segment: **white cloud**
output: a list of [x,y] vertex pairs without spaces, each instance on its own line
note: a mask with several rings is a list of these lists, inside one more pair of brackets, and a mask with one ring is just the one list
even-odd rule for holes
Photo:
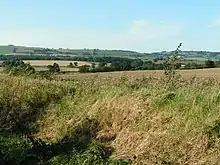
[[168,23],[156,23],[148,21],[144,19],[134,20],[128,28],[123,31],[96,30],[84,29],[56,29],[36,28],[20,29],[16,28],[2,29],[0,27],[0,45],[5,44],[23,45],[32,46],[53,47],[57,48],[61,47],[66,48],[89,48],[112,49],[128,49],[140,51],[157,51],[162,50],[173,49],[179,42],[178,40],[182,30],[179,25]]
[[136,34],[141,32],[146,28],[150,25],[149,24],[148,21],[144,20],[145,19],[141,19],[139,20],[134,20],[131,26],[130,31],[132,34]]
[[181,34],[181,29],[179,25],[178,26],[174,24],[167,23],[154,23],[149,21],[143,20],[135,20],[131,26],[130,31],[130,32],[133,36],[135,39],[135,37],[139,39],[141,38],[147,40],[152,40],[161,39],[169,37],[178,36]]

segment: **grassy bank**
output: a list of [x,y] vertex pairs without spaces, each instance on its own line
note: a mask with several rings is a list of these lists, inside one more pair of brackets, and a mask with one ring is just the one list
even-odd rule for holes
[[[214,79],[200,79],[194,78],[185,80],[179,79],[171,84],[167,83],[166,79],[143,78],[130,80],[123,76],[119,78],[101,82],[95,77],[88,80],[52,80],[34,79],[23,77],[11,77],[7,75],[1,74],[0,79],[0,128],[1,132],[0,141],[0,146],[2,161],[8,162],[32,164],[36,163],[43,164],[74,164],[126,164],[130,163],[135,164],[215,164],[219,162],[220,150],[220,145],[219,141],[220,133],[220,87],[220,83]],[[30,163],[30,160],[36,161]]]

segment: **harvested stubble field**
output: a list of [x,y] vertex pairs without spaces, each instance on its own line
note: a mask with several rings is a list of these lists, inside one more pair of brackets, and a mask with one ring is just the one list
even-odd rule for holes
[[71,68],[67,67],[70,63],[71,62],[74,64],[74,62],[77,62],[78,64],[77,66],[87,65],[91,65],[91,62],[79,61],[69,61],[55,60],[24,60],[25,63],[29,63],[31,65],[38,71],[43,71],[48,70],[47,66],[50,65],[54,65],[52,64],[57,63],[60,67],[61,71],[68,71],[77,72],[78,70],[78,68]]
[[[80,69],[76,68],[71,68],[64,66],[60,66],[60,70],[63,71],[74,72],[76,72]],[[38,71],[44,71],[48,70],[47,66],[34,66],[35,70]]]
[[[128,71],[114,72],[96,73],[80,73],[68,74],[58,75],[59,78],[69,79],[70,78],[85,79],[89,79],[92,77],[98,77],[102,79],[111,78],[117,78],[123,75],[125,75],[130,78],[139,78],[152,76],[157,78],[160,77],[164,76],[164,71],[162,70],[147,70],[145,71]],[[207,78],[216,78],[220,80],[220,68],[215,68],[211,69],[201,69],[187,70],[183,70],[177,71],[183,78],[188,79],[192,77]]]
[[69,65],[70,62],[75,63],[73,62],[78,62],[78,66],[87,65],[91,65],[91,62],[77,61],[70,61],[54,60],[24,60],[25,63],[30,63],[30,65],[35,66],[42,66],[53,65],[53,63],[56,63],[60,66],[65,66]]

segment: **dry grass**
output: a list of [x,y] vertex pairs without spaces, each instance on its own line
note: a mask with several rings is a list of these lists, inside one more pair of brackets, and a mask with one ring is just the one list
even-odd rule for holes
[[[79,69],[77,68],[71,68],[63,66],[63,68],[61,65],[60,69],[61,71],[65,71],[78,72]],[[36,66],[34,67],[36,71],[45,71],[49,69],[45,66]],[[0,69],[0,71],[1,71],[1,70]]]
[[[40,131],[34,136],[51,141],[56,141],[69,134],[79,125],[82,120],[86,118],[95,119],[99,122],[99,130],[96,138],[114,149],[113,157],[127,159],[131,159],[135,165],[148,164],[152,165],[156,164],[203,165],[214,165],[219,163],[220,151],[220,128],[219,124],[220,114],[220,82],[216,79],[198,78],[176,81],[178,87],[171,90],[166,88],[167,85],[163,79],[152,79],[151,77],[134,81],[125,77],[116,78],[119,80],[109,78],[103,85],[96,84],[94,80],[103,81],[97,77],[94,77],[89,80],[77,81],[62,81],[58,80],[52,82],[54,84],[64,85],[67,89],[71,87],[77,89],[74,97],[67,94],[58,103],[50,104],[47,109],[46,113],[40,120]],[[46,80],[34,80],[35,84],[39,83],[42,87],[39,90],[45,89],[51,82]],[[32,80],[19,78],[21,89],[34,81]],[[7,83],[13,84],[18,78],[1,77]],[[30,94],[39,93],[38,89],[29,89]],[[213,69],[209,70],[203,70],[203,73],[213,71],[218,71],[218,69]],[[57,91],[51,87],[50,91]],[[196,69],[194,72],[202,73]],[[183,71],[185,74],[191,71]],[[2,81],[2,89],[5,83]]]
[[[101,79],[105,79],[110,77],[114,78],[118,78],[123,74],[131,78],[139,78],[152,76],[157,77],[161,77],[164,75],[164,71],[160,70],[148,70],[144,71],[128,71],[114,72],[96,73],[90,73],[80,74],[82,73],[70,74],[60,75],[57,77],[64,78],[74,78],[85,79],[89,79],[94,76],[96,76]],[[196,77],[205,78],[212,77],[210,78],[216,77],[214,78],[220,79],[220,68],[215,68],[213,69],[203,69],[185,70],[181,70],[179,71],[180,75],[184,78],[190,78],[196,76]]]
[[[73,125],[85,117],[94,118],[100,122],[100,130],[97,136],[98,139],[113,147],[115,150],[114,157],[133,160],[133,164],[187,164],[191,165],[214,164],[218,163],[220,154],[219,149],[219,140],[216,136],[212,145],[210,141],[210,135],[207,130],[208,126],[214,126],[216,121],[220,119],[219,104],[219,82],[217,81],[196,79],[185,82],[178,88],[171,92],[175,96],[170,98],[170,92],[163,88],[164,82],[160,79],[154,86],[147,78],[141,82],[126,82],[119,84],[105,85],[97,87],[93,84],[87,84],[83,95],[72,101],[67,100],[60,105],[65,105],[65,112],[59,108],[62,112],[58,115],[54,115],[58,108],[52,108],[53,120],[49,120],[52,115],[46,116],[47,122],[44,132],[55,138],[58,131],[62,130],[62,132],[68,131],[68,127],[72,128]],[[89,91],[87,88],[92,88],[95,90]],[[49,127],[54,129],[49,133]],[[53,127],[55,124],[60,128]]]

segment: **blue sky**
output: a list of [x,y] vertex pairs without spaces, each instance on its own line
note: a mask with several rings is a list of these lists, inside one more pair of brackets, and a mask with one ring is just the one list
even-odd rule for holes
[[98,0],[23,0],[0,0],[0,17],[1,21],[0,32],[0,45],[10,44],[32,46],[52,47],[57,48],[61,47],[66,48],[89,48],[112,49],[128,49],[143,52],[149,52],[175,49],[179,42],[183,42],[182,50],[201,50],[220,51],[220,0],[185,0],[181,1],[171,0],[106,0],[104,1]]

